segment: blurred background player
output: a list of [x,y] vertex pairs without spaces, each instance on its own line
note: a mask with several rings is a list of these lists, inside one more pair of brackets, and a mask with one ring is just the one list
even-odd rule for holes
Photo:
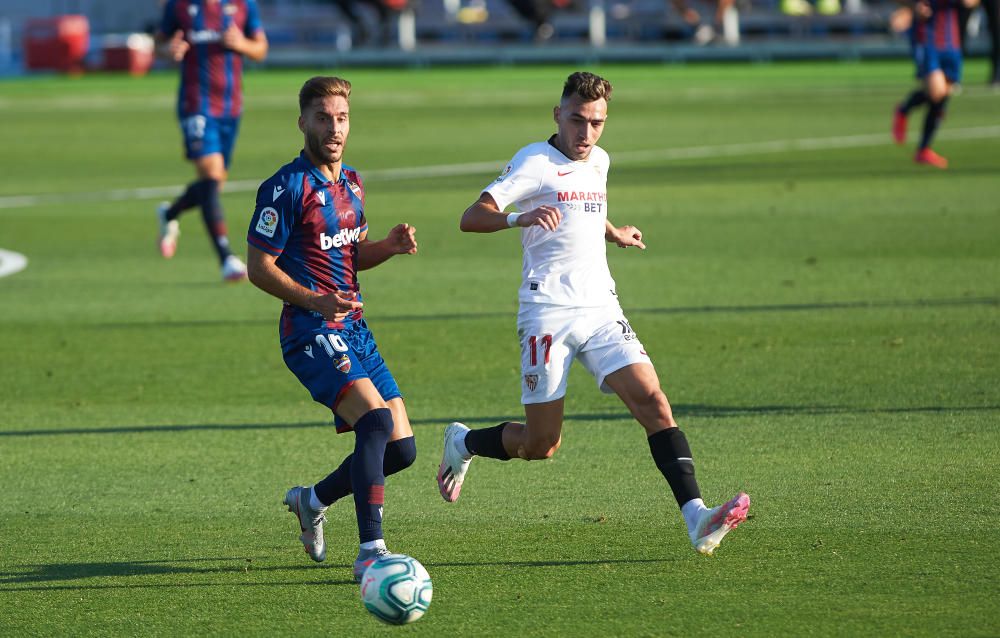
[[162,256],[169,259],[175,254],[179,232],[178,217],[185,211],[198,205],[201,209],[204,222],[219,260],[224,281],[238,281],[246,278],[246,267],[240,259],[231,253],[220,197],[238,132],[243,103],[242,84],[243,56],[260,62],[267,56],[268,42],[260,21],[256,0],[168,0],[164,7],[162,19],[156,36],[160,55],[181,64],[181,77],[177,110],[187,158],[195,166],[196,178],[174,202],[161,204],[157,210],[160,226],[159,245]]
[[[378,47],[386,47],[393,44],[393,20],[406,6],[407,0],[322,0],[336,6],[351,24],[353,44],[357,46],[363,46],[372,44]],[[376,15],[376,31],[374,37],[371,29],[366,22],[360,10],[361,5],[366,5],[372,9]]]
[[988,83],[995,89],[1000,89],[1000,0],[982,0],[983,9],[987,22],[987,26],[990,43],[990,61]]
[[283,501],[298,520],[305,552],[317,563],[326,559],[323,531],[327,506],[353,492],[361,547],[352,572],[356,581],[377,557],[387,553],[382,530],[385,477],[408,467],[416,458],[416,448],[401,394],[364,320],[357,271],[372,268],[399,254],[416,254],[415,228],[403,223],[393,227],[383,241],[369,241],[364,188],[358,173],[341,162],[350,129],[349,106],[351,83],[337,77],[315,77],[306,82],[300,92],[298,125],[304,136],[304,149],[298,157],[261,184],[247,238],[249,278],[253,284],[285,302],[280,321],[280,342],[285,363],[312,395],[313,399],[333,411],[338,432],[355,431],[355,449],[334,472],[311,487],[291,487]]
[[728,13],[734,10],[735,0],[716,0],[713,18],[713,22],[705,22],[700,14],[691,4],[688,0],[670,0],[674,9],[691,30],[693,41],[699,45],[709,44],[716,40],[719,35],[725,33],[725,23]]
[[978,4],[978,0],[919,0],[912,5],[912,22],[910,29],[912,53],[916,68],[916,76],[922,84],[896,107],[893,115],[892,132],[896,144],[905,144],[909,113],[916,107],[926,105],[926,112],[920,139],[914,159],[918,163],[944,169],[948,166],[947,159],[932,150],[931,143],[945,113],[948,100],[955,84],[962,80],[962,61],[959,13],[959,6],[971,8]]
[[[570,74],[553,114],[558,132],[547,140],[523,147],[499,176],[462,215],[461,231],[491,233],[519,226],[523,251],[523,280],[519,292],[518,332],[521,344],[522,401],[527,419],[473,431],[458,422],[446,427],[443,456],[437,478],[442,497],[449,502],[457,500],[473,455],[499,459],[549,459],[560,446],[567,378],[572,361],[577,358],[596,379],[601,392],[617,394],[644,429],[653,460],[671,488],[688,529],[690,540],[698,553],[711,554],[725,535],[745,519],[750,501],[742,492],[720,507],[706,508],[695,477],[691,449],[675,420],[650,359],[623,313],[607,263],[606,242],[645,249],[640,230],[632,226],[615,227],[608,219],[607,192],[608,153],[596,145],[603,132],[612,86],[594,73]],[[511,203],[517,212],[501,212]],[[627,484],[628,476],[614,479]]]

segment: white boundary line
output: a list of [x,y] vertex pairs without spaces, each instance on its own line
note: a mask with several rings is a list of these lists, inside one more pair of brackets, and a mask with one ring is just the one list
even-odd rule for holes
[[0,277],[2,277],[14,274],[26,268],[28,261],[24,255],[11,251],[0,249]]
[[[856,148],[887,145],[891,143],[888,133],[880,133],[820,138],[804,138],[688,147],[615,152],[612,159],[616,165],[657,161],[666,162],[788,152],[805,152],[822,150]],[[142,200],[175,197],[184,187],[175,185],[94,192],[0,196],[0,208],[25,208],[43,205],[97,201],[115,201]],[[370,170],[363,173],[366,181],[395,180],[499,173],[507,160]],[[962,140],[992,139],[1000,137],[1000,125],[942,130],[937,139]],[[259,187],[260,181],[242,180],[227,182],[226,193],[253,192]]]

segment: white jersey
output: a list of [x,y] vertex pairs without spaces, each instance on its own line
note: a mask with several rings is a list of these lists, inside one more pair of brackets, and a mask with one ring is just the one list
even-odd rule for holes
[[519,292],[519,302],[582,307],[602,306],[616,302],[615,285],[608,268],[606,252],[607,177],[610,161],[608,153],[594,145],[587,160],[572,161],[547,141],[527,145],[517,153],[499,177],[483,191],[491,195],[501,211],[511,204],[517,212],[526,212],[543,205],[555,207],[562,213],[562,221],[553,232],[536,225],[521,229],[523,252],[522,282]]

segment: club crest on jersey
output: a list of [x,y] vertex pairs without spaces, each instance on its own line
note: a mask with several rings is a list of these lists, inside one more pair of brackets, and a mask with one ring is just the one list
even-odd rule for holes
[[347,180],[347,183],[352,192],[360,199],[362,195],[360,185],[352,180]]
[[525,384],[529,391],[535,391],[539,378],[537,374],[524,374],[524,380]]
[[495,181],[499,183],[503,181],[512,171],[512,164],[508,164],[505,168],[501,174]]
[[226,5],[223,10],[226,15],[232,15],[236,13],[237,13],[238,9],[239,8],[234,5]]
[[351,367],[351,363],[350,358],[346,355],[342,355],[336,360],[335,364],[336,368],[341,372],[346,374],[350,371]]
[[279,219],[278,211],[271,207],[266,207],[261,211],[256,228],[257,232],[267,237],[273,237],[277,227]]

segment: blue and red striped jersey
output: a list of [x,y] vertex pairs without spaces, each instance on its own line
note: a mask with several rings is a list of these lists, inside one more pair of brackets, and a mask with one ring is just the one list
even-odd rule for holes
[[160,26],[161,35],[169,39],[179,30],[183,32],[185,39],[191,46],[181,63],[181,80],[178,102],[178,111],[181,116],[202,115],[217,117],[238,117],[242,111],[242,76],[243,60],[241,55],[222,46],[222,35],[234,23],[246,37],[255,37],[262,29],[256,0],[167,0]]
[[927,0],[933,14],[926,20],[914,19],[912,30],[912,38],[915,43],[921,45],[928,45],[940,50],[960,50],[961,46],[959,26],[959,9],[961,4],[959,0]]
[[[311,290],[324,293],[336,290],[357,292],[360,301],[360,288],[357,278],[357,243],[366,234],[368,227],[364,212],[365,194],[361,178],[353,168],[343,165],[339,181],[329,181],[302,152],[297,158],[280,169],[260,186],[247,237],[248,244],[271,255],[277,256],[276,265],[296,282]],[[327,322],[317,313],[286,303],[282,314],[281,327],[282,340],[294,333],[340,327],[363,318],[360,309],[341,322]]]

